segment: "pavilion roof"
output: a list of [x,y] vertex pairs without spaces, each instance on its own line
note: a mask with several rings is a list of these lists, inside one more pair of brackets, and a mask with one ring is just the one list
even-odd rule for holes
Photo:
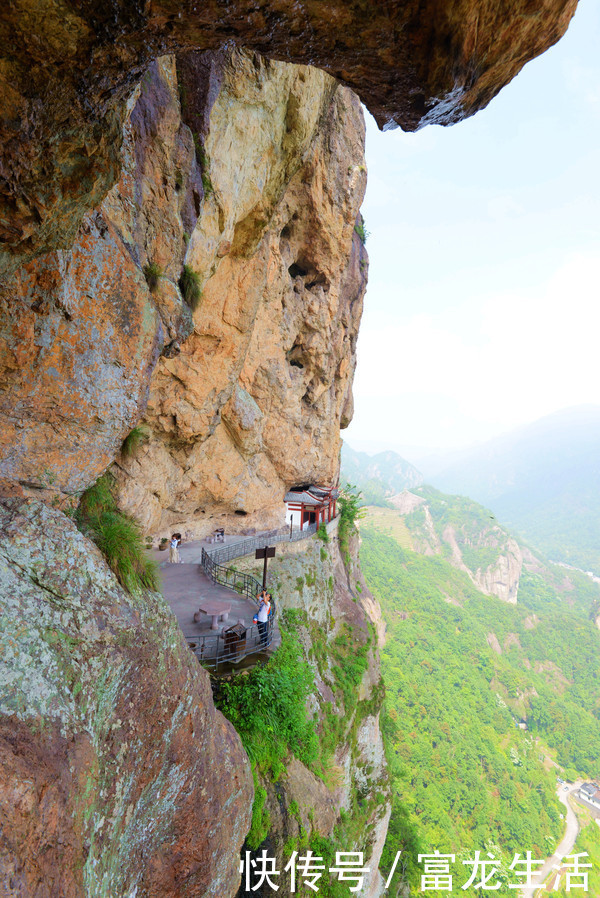
[[313,496],[309,491],[290,491],[285,495],[284,502],[295,502],[300,504],[318,506],[323,504],[323,498]]
[[284,502],[293,502],[306,505],[317,506],[327,504],[330,498],[337,499],[339,495],[339,490],[335,489],[329,489],[311,486],[307,489],[301,490],[290,490],[284,497]]

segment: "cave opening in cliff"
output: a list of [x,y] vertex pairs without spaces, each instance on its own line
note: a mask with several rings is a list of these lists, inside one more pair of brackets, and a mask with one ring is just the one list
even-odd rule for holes
[[288,269],[290,276],[294,279],[298,277],[305,278],[308,274],[308,269],[299,264],[295,262],[290,265]]

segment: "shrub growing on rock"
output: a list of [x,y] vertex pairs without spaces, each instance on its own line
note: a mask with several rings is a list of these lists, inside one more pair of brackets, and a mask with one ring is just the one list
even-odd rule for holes
[[365,516],[366,512],[362,505],[362,494],[356,487],[347,483],[339,498],[338,505],[340,510],[338,530],[338,535],[341,552],[347,564],[349,560],[349,540],[350,536],[356,529],[356,521]]
[[150,291],[153,292],[157,289],[159,279],[162,275],[162,268],[156,263],[152,262],[144,267],[144,275]]
[[148,438],[148,431],[142,426],[137,424],[127,436],[124,441],[121,448],[121,452],[124,457],[129,458],[134,456],[139,448]]
[[198,308],[202,294],[199,275],[189,265],[184,265],[182,273],[179,279],[179,286],[183,297],[190,308],[194,311]]
[[158,591],[160,586],[157,564],[147,554],[141,528],[135,520],[118,509],[115,496],[115,484],[113,476],[106,472],[98,481],[83,494],[76,515],[76,522],[80,530],[96,544],[105,557],[109,565],[123,587],[131,594],[137,594],[146,589]]

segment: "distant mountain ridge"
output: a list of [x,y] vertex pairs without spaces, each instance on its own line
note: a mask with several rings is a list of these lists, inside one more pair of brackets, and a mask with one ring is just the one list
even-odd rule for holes
[[478,447],[467,457],[431,478],[434,485],[445,492],[459,493],[489,506],[500,520],[551,558],[600,574],[600,406],[581,406],[556,413]]
[[418,469],[393,450],[389,450],[372,455],[354,450],[344,441],[341,454],[341,481],[353,483],[364,492],[366,502],[374,502],[378,497],[383,501],[397,493],[423,483],[423,476]]

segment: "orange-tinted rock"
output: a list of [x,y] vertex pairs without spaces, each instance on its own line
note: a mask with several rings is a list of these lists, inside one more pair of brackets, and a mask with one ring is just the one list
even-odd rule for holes
[[36,0],[26,0],[18,4],[5,4],[0,14],[0,147],[0,238],[6,250],[0,269],[5,270],[27,256],[70,246],[84,215],[99,204],[118,177],[121,133],[126,101],[152,58],[187,48],[216,50],[226,44],[245,47],[276,59],[319,66],[357,91],[381,124],[395,123],[412,130],[427,122],[452,123],[480,109],[515,76],[527,60],[544,51],[563,34],[576,7],[576,0],[505,0],[408,0],[402,3],[332,1],[325,3],[270,2],[263,0],[223,4],[213,0],[150,0],[146,3],[92,0],[84,5],[72,0],[45,7],[42,16]]
[[133,894],[164,898],[235,894],[239,880],[239,851],[250,824],[253,789],[249,761],[232,726],[214,708],[209,678],[187,648],[175,619],[161,596],[151,593],[135,598],[122,591],[97,549],[60,513],[34,500],[7,499],[0,504],[0,589],[3,599],[0,632],[0,891],[7,896],[27,896],[115,898]]
[[[283,525],[283,497],[291,485],[308,481],[336,481],[341,429],[351,418],[356,342],[367,272],[367,256],[354,226],[366,183],[363,118],[357,97],[317,70],[266,62],[247,54],[235,53],[214,60],[215,75],[204,79],[213,86],[208,117],[202,118],[198,101],[188,118],[197,129],[204,128],[201,155],[206,189],[185,260],[203,283],[201,303],[194,314],[194,331],[174,357],[161,358],[152,379],[146,421],[151,437],[133,460],[121,460],[115,472],[121,487],[121,502],[154,536],[176,526],[190,534],[204,534],[221,522],[228,530]],[[196,68],[206,72],[206,54],[198,54]]]
[[[57,501],[86,489],[111,463],[123,440],[145,411],[150,377],[162,347],[185,339],[192,327],[191,313],[177,286],[185,255],[184,219],[189,197],[199,182],[191,132],[181,121],[173,59],[154,63],[143,80],[130,113],[123,140],[123,173],[117,189],[110,192],[99,210],[86,217],[70,250],[52,252],[25,265],[0,287],[0,475],[20,483],[26,489],[53,491]],[[151,293],[143,271],[152,263],[161,271],[155,290]]]
[[[318,70],[267,62],[251,55],[236,53],[214,57],[197,53],[180,63],[183,79],[178,86],[174,58],[162,58],[147,72],[131,105],[123,138],[123,175],[97,212],[85,219],[72,250],[44,255],[20,269],[3,288],[0,313],[5,387],[0,394],[0,475],[57,504],[82,492],[114,459],[125,436],[145,413],[151,437],[134,461],[120,460],[121,501],[152,533],[176,523],[201,534],[212,528],[210,516],[237,513],[240,527],[282,523],[283,496],[290,485],[303,480],[334,480],[337,475],[340,426],[349,422],[355,345],[366,278],[367,257],[354,227],[365,186],[364,125],[357,97]],[[193,316],[178,286],[184,264],[196,272],[204,293]],[[211,87],[195,97],[191,80],[194,75]],[[180,96],[186,118],[203,136],[183,123]]]
[[157,357],[160,319],[152,303],[148,301],[148,290],[143,277],[109,224],[99,212],[84,223],[73,248],[67,253],[54,252],[25,266],[0,293],[1,334],[0,377],[4,385],[0,393],[0,473],[30,488],[59,490],[68,493],[81,491],[101,474],[111,461],[127,433],[143,411],[147,394],[147,379]]

